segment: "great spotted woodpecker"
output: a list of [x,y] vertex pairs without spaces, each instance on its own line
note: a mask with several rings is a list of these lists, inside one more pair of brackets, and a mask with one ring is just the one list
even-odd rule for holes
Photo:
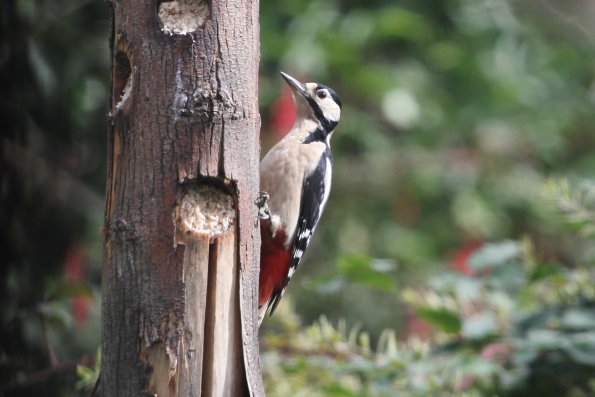
[[303,84],[287,74],[280,72],[291,88],[296,109],[296,120],[290,132],[268,152],[260,164],[261,196],[257,202],[260,208],[261,250],[259,289],[259,326],[270,305],[270,315],[274,312],[284,293],[288,283],[295,271],[318,223],[330,193],[333,160],[330,148],[330,139],[339,120],[341,112],[341,102],[335,91],[328,87],[315,83]]

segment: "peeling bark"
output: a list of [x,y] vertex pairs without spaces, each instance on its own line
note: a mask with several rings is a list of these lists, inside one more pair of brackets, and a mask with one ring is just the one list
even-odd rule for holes
[[[168,27],[158,17],[159,1],[110,1],[112,17],[112,87],[109,122],[109,149],[102,298],[102,386],[104,396],[150,395],[167,396],[264,396],[259,364],[256,316],[257,306],[259,241],[254,200],[258,195],[259,132],[260,122],[257,103],[257,77],[259,56],[258,1],[240,0],[214,0],[198,10],[211,12],[203,22],[189,26],[196,30],[188,32],[174,27],[176,4],[168,4]],[[220,223],[216,233],[208,232],[217,223],[205,205],[184,203],[184,193],[206,186],[223,192],[208,199],[214,209],[232,203],[233,214],[229,223]],[[204,223],[204,229],[193,230],[182,221],[183,213],[194,213],[193,225]],[[186,18],[194,0],[181,0]]]

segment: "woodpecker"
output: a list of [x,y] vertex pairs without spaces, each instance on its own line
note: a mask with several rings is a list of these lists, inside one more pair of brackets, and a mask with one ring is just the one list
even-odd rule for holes
[[339,121],[341,110],[341,102],[335,91],[328,87],[317,83],[304,84],[281,71],[282,76],[291,88],[296,110],[296,120],[290,132],[269,151],[260,164],[261,195],[258,200],[261,237],[261,253],[259,287],[259,326],[270,306],[272,315],[281,299],[289,282],[301,260],[322,214],[330,193],[333,160],[330,145],[330,139]]

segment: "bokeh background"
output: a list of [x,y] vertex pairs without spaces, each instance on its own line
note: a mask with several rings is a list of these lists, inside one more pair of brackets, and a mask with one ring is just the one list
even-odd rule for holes
[[[280,69],[304,81],[316,81],[334,88],[343,100],[343,115],[332,142],[335,165],[332,195],[312,243],[275,316],[266,319],[261,330],[262,362],[268,396],[595,396],[595,3],[588,0],[446,0],[427,2],[408,0],[281,0],[261,2],[261,39],[260,96],[263,154],[290,129],[295,116],[291,96],[278,73]],[[3,0],[0,4],[0,87],[1,91],[0,230],[2,236],[0,362],[0,396],[54,395],[82,396],[97,375],[103,215],[106,169],[106,118],[109,87],[108,8],[101,0]]]

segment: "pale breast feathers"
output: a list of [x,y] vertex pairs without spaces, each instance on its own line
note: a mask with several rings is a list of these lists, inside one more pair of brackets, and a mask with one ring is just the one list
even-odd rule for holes
[[326,150],[326,144],[319,142],[314,142],[307,144],[302,144],[298,139],[284,139],[275,146],[263,159],[260,166],[261,178],[261,190],[267,192],[270,197],[268,204],[272,214],[278,215],[283,220],[283,227],[288,237],[286,243],[288,247],[293,240],[299,216],[305,178],[313,173],[318,165],[322,155]]

